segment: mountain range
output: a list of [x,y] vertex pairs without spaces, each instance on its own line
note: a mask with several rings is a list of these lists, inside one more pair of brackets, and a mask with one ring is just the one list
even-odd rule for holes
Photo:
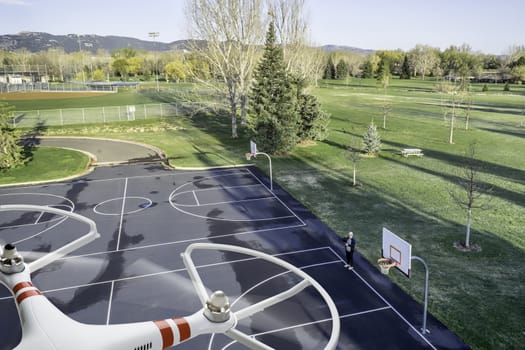
[[[22,33],[0,35],[0,50],[15,51],[21,49],[25,49],[31,52],[35,52],[46,51],[51,48],[63,48],[65,52],[69,53],[81,50],[95,53],[100,49],[106,50],[110,52],[122,48],[132,48],[139,51],[161,51],[184,50],[189,48],[189,40],[180,40],[168,43],[153,41],[142,40],[130,37],[116,36],[102,36],[90,34],[78,34],[56,35],[40,32],[20,32]],[[327,52],[338,51],[349,51],[365,55],[375,52],[372,50],[368,50],[346,46],[326,45],[320,47]]]

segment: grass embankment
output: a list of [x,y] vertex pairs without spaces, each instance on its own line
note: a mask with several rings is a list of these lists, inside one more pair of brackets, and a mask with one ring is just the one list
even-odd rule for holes
[[[503,86],[489,85],[489,92],[481,93],[481,85],[473,87],[470,126],[466,129],[462,109],[456,122],[453,144],[449,144],[449,117],[445,118],[446,99],[442,94],[434,92],[436,82],[394,80],[386,92],[376,87],[375,81],[328,82],[314,91],[332,117],[329,139],[310,147],[300,147],[289,157],[273,157],[274,179],[289,191],[339,234],[344,235],[350,228],[355,232],[359,242],[358,250],[373,263],[380,255],[381,227],[386,226],[413,244],[413,254],[423,258],[430,267],[430,311],[461,337],[474,349],[519,349],[525,341],[525,285],[525,268],[521,262],[525,261],[525,238],[523,231],[525,209],[525,164],[522,159],[525,148],[525,128],[520,125],[524,123],[525,93],[523,86],[512,86],[510,94],[502,91]],[[173,165],[188,166],[230,165],[247,162],[242,157],[248,150],[248,139],[242,131],[239,139],[230,138],[230,118],[197,113],[191,117],[179,117],[128,123],[47,129],[47,134],[71,134],[121,138],[149,143],[163,149]],[[466,213],[451,200],[447,189],[456,187],[464,160],[463,151],[475,139],[478,143],[477,150],[483,169],[483,181],[492,187],[488,210],[474,210],[471,241],[481,247],[481,252],[462,252],[453,247],[454,242],[464,240]],[[375,120],[384,145],[379,158],[363,159],[357,165],[358,187],[351,187],[351,163],[346,157],[346,147],[354,140],[359,141],[371,120]],[[407,279],[399,273],[390,273],[391,277],[415,298],[421,301],[424,273],[417,262],[413,267],[412,279]],[[398,152],[405,147],[423,148],[425,156],[404,158]],[[385,99],[393,105],[384,130],[382,126],[382,106]],[[266,159],[256,159],[257,164],[264,169],[268,168]]]
[[39,181],[44,181],[60,179],[72,175],[81,173],[86,170],[89,163],[89,157],[83,153],[71,150],[48,147],[38,147],[32,150],[32,156],[30,160],[26,165],[9,170],[0,172],[0,185],[19,183],[29,183]]

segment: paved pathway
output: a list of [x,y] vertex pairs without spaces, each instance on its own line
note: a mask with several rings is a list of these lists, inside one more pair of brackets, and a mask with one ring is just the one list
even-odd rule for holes
[[109,165],[127,163],[136,163],[155,162],[162,161],[165,157],[160,150],[152,146],[133,142],[117,140],[94,138],[58,137],[36,137],[38,138],[28,139],[26,141],[32,142],[36,145],[41,146],[61,147],[79,150],[88,153],[94,157],[94,165]]

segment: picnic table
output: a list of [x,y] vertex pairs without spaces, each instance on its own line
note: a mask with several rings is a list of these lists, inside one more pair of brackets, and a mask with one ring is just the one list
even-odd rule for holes
[[417,148],[405,148],[401,150],[401,154],[405,157],[412,156],[419,156],[419,157],[423,156],[423,152],[421,149]]

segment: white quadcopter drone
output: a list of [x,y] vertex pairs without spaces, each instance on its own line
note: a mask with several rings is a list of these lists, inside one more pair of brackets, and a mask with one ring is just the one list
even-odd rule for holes
[[[291,297],[309,286],[314,287],[326,302],[331,314],[332,324],[332,333],[324,349],[335,349],[339,338],[340,324],[339,315],[334,303],[326,291],[310,276],[296,267],[282,260],[261,252],[236,246],[206,243],[196,243],[189,245],[181,255],[203,307],[192,315],[155,321],[108,325],[91,325],[78,322],[65,315],[46,298],[31,282],[31,273],[76,250],[100,236],[94,221],[78,214],[51,207],[31,205],[0,205],[0,211],[29,211],[54,214],[73,219],[89,225],[89,232],[80,238],[29,263],[25,263],[23,257],[12,244],[0,245],[0,282],[10,290],[16,303],[22,327],[22,340],[14,350],[85,350],[89,349],[106,350],[146,350],[167,349],[202,334],[222,333],[251,349],[269,350],[273,348],[256,339],[236,329],[237,322]],[[253,256],[279,265],[301,277],[302,281],[289,289],[235,312],[231,310],[227,296],[221,290],[208,295],[191,257],[192,251],[199,249],[229,251]]]

